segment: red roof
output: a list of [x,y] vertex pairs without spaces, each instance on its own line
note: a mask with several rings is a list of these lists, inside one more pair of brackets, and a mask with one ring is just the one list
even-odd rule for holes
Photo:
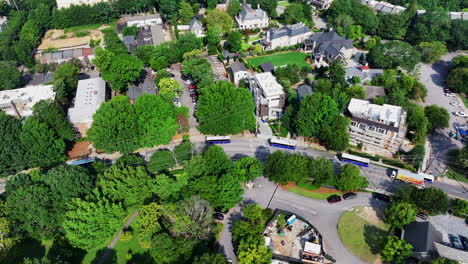
[[82,51],[83,56],[89,56],[94,54],[93,49],[94,48],[83,48]]
[[368,70],[371,68],[369,66],[365,65],[366,66],[361,66],[361,69],[364,70]]

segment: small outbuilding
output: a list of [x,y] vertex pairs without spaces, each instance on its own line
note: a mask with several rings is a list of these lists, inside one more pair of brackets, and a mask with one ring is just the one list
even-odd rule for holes
[[268,62],[261,64],[260,67],[261,68],[263,72],[272,72],[274,69],[274,67],[272,63],[271,62]]

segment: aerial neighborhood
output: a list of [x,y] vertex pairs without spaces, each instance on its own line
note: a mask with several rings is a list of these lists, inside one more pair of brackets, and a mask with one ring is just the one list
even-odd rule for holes
[[0,263],[14,264],[137,263],[172,264],[284,264],[288,263],[389,264],[468,264],[468,1],[453,0],[137,0],[0,0]]

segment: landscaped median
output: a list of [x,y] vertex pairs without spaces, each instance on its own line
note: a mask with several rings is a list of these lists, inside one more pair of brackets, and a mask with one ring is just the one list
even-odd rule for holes
[[298,184],[291,182],[286,185],[284,185],[280,186],[284,189],[297,194],[310,198],[320,200],[324,200],[328,198],[329,196],[334,195],[340,195],[340,197],[343,193],[342,192],[335,189],[330,188],[326,187],[323,187],[311,184],[297,183]]

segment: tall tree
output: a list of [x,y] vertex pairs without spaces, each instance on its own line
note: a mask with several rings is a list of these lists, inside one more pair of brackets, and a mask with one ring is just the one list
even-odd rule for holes
[[423,42],[419,43],[418,48],[421,54],[422,60],[423,62],[428,63],[433,63],[440,59],[444,54],[448,52],[446,45],[443,42],[439,41],[434,41],[432,42]]
[[183,164],[183,162],[190,159],[192,155],[193,151],[193,143],[189,141],[185,141],[180,144],[176,146],[174,150],[174,154],[176,161],[179,165]]
[[186,1],[184,0],[179,3],[179,18],[182,24],[186,24],[191,20],[194,15],[193,9],[191,5]]
[[73,139],[74,135],[73,126],[67,118],[65,113],[59,104],[53,101],[47,100],[41,100],[33,106],[33,115],[40,121],[46,124],[61,138],[69,140]]
[[310,168],[310,179],[315,182],[319,183],[323,183],[332,182],[334,174],[334,166],[333,162],[322,156],[321,156],[311,161]]
[[339,115],[339,111],[336,103],[330,96],[324,95],[321,93],[315,93],[315,94],[306,96],[301,103],[296,122],[299,134],[304,136],[311,137],[318,137],[322,124],[326,123],[330,123]]
[[164,78],[159,81],[158,85],[159,89],[159,94],[164,97],[171,99],[172,99],[176,98],[178,94],[182,92],[182,88],[180,84],[175,80],[173,80],[169,78]]
[[240,2],[239,0],[233,0],[228,2],[227,11],[230,16],[234,17],[241,11],[241,7]]
[[110,83],[112,89],[119,92],[123,92],[127,90],[129,84],[135,81],[140,77],[141,71],[144,65],[142,61],[135,56],[125,55],[114,56],[110,65],[109,70],[102,73],[102,78]]
[[90,174],[85,168],[79,166],[61,165],[48,171],[43,175],[42,179],[50,188],[50,189],[55,195],[60,203],[65,204],[73,198],[78,197],[83,197],[91,193],[91,192],[95,186],[95,182],[96,180],[95,176]]
[[410,71],[414,69],[415,65],[420,62],[421,58],[420,54],[415,50],[412,46],[405,42],[391,41],[377,46],[370,51],[368,57],[369,61],[372,65],[386,69],[401,67],[406,70]]
[[175,164],[173,153],[169,150],[159,150],[154,153],[151,157],[147,165],[148,170],[151,172],[155,173],[172,168]]
[[464,50],[468,49],[468,22],[467,20],[455,19],[457,20],[452,20],[451,23],[450,38],[448,42],[448,45],[451,50]]
[[62,80],[64,85],[64,91],[68,99],[70,100],[75,96],[78,80],[78,75],[80,71],[80,69],[72,64],[70,63],[66,63],[57,67],[57,68],[54,75],[54,83],[58,81],[58,80]]
[[386,222],[395,228],[402,229],[408,224],[415,220],[417,212],[417,208],[413,204],[405,202],[392,202],[389,207],[385,209],[385,214]]
[[239,181],[245,183],[253,180],[261,176],[262,176],[264,167],[262,163],[257,159],[252,157],[243,157],[235,162],[233,170],[233,174],[236,176]]
[[[199,256],[196,257],[193,263],[194,264],[228,264],[227,260],[226,259],[222,254],[218,253],[204,253],[203,255]],[[234,0],[236,1],[238,0]]]
[[241,240],[241,241],[237,250],[238,260],[239,258],[239,264],[266,264],[271,263],[272,256],[272,252],[271,248],[267,247],[262,236],[259,233],[257,236],[249,237],[245,239]]
[[445,128],[449,127],[449,123],[450,117],[448,112],[445,108],[437,106],[438,105],[431,105],[426,107],[425,107],[424,111],[427,118],[429,122],[428,123],[428,131],[432,132],[440,128]]
[[139,213],[138,217],[136,220],[136,226],[143,237],[147,239],[151,238],[152,235],[161,230],[160,218],[163,216],[163,210],[162,206],[154,202],[147,205],[142,206]]
[[216,200],[213,204],[213,206],[218,207],[225,209],[229,209],[233,207],[237,204],[242,201],[242,196],[244,192],[241,185],[236,177],[230,174],[226,174],[221,176],[217,183],[217,195]]
[[20,72],[13,61],[0,61],[0,90],[8,90],[18,88],[21,82],[21,74]]
[[25,161],[23,156],[25,151],[22,144],[18,144],[20,141],[19,136],[21,132],[22,128],[21,120],[12,116],[8,115],[4,112],[0,110],[0,149],[3,149],[0,152],[0,176],[5,176],[16,172],[21,170],[28,165],[26,161]]
[[449,14],[445,11],[429,11],[424,14],[420,16],[416,16],[415,21],[411,25],[407,33],[407,39],[411,42],[415,44],[422,42],[440,41],[444,42],[448,40],[450,36],[449,34],[451,25]]
[[413,247],[408,243],[402,239],[399,238],[393,235],[387,237],[387,240],[385,245],[381,252],[382,259],[391,263],[403,263],[404,260],[411,255]]
[[175,201],[179,200],[182,195],[183,194],[181,190],[186,186],[188,182],[186,177],[177,177],[170,175],[162,174],[157,175],[154,183],[152,187],[153,193],[157,195],[162,201]]
[[323,142],[326,147],[332,150],[338,151],[342,151],[346,149],[349,145],[349,128],[350,120],[342,116],[337,115],[331,124],[327,123],[323,124],[321,130],[320,134],[320,138]]
[[360,169],[356,166],[352,164],[347,164],[341,168],[340,172],[336,177],[335,184],[338,189],[342,191],[349,191],[367,187],[368,183],[367,179],[364,177],[360,175]]
[[209,11],[206,17],[207,25],[209,27],[210,27],[214,28],[220,32],[225,33],[230,31],[234,24],[233,20],[227,12],[221,10],[215,9]]
[[227,44],[228,50],[235,53],[241,51],[242,47],[242,34],[238,31],[233,31],[228,34],[227,40]]

